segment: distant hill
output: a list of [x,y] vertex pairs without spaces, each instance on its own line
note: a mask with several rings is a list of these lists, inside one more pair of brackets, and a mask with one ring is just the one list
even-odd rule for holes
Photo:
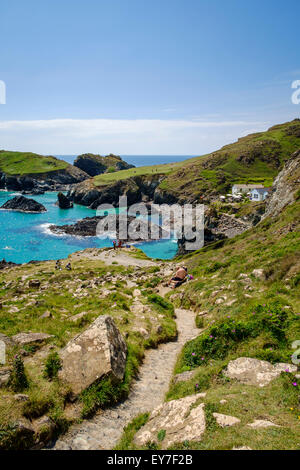
[[228,192],[233,183],[262,183],[266,186],[270,186],[285,162],[291,154],[300,148],[300,119],[295,119],[294,121],[272,127],[267,131],[253,134],[240,138],[237,142],[227,145],[216,151],[202,157],[189,160],[185,165],[168,174],[160,186],[161,190],[166,191],[181,199],[197,199],[201,196]]
[[73,188],[70,195],[76,202],[88,205],[106,202],[117,203],[120,194],[129,194],[131,203],[139,201],[146,197],[160,203],[208,201],[231,190],[231,186],[235,183],[261,183],[267,186],[271,186],[274,179],[282,168],[286,160],[296,151],[300,148],[300,120],[296,119],[293,121],[274,126],[267,131],[253,134],[240,138],[237,142],[227,145],[216,151],[206,155],[171,164],[148,166],[97,175],[93,178],[80,184]]
[[30,190],[34,188],[38,188],[43,190],[56,189],[62,186],[81,182],[89,177],[86,173],[62,160],[52,156],[45,156],[33,153],[25,152],[17,152],[0,150],[0,188],[12,190]]
[[77,157],[74,162],[74,166],[84,171],[91,176],[96,176],[105,173],[112,173],[116,171],[129,169],[134,167],[134,165],[129,164],[123,160],[120,156],[110,154],[104,157],[100,155],[98,155],[87,153],[89,154],[84,154]]

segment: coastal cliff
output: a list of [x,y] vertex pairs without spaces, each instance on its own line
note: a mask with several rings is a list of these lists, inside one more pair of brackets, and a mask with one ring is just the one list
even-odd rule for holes
[[0,189],[16,191],[25,191],[29,192],[33,190],[54,190],[65,189],[66,186],[83,181],[89,177],[85,172],[64,161],[51,156],[44,156],[32,153],[0,151]]
[[78,156],[74,162],[74,166],[78,168],[88,174],[88,175],[93,177],[106,172],[113,172],[127,169],[134,168],[134,165],[129,164],[120,157],[112,154],[110,154],[104,157],[100,155],[90,154],[92,153],[87,153]]

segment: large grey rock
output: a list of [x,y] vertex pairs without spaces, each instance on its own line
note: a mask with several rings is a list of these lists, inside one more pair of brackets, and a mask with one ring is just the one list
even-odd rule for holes
[[127,347],[123,338],[116,326],[113,320],[110,316],[100,316],[84,331],[71,340],[61,352],[62,368],[59,373],[59,377],[70,385],[74,394],[78,394],[98,380],[105,376],[110,376],[113,380],[120,381],[123,379],[125,370]]
[[285,363],[279,363],[273,366],[271,363],[253,358],[243,357],[229,362],[227,369],[224,371],[224,375],[232,379],[236,379],[240,382],[246,384],[254,385],[262,387],[268,384],[283,372],[287,370],[290,372],[297,372],[297,367],[293,365]]
[[[151,414],[148,421],[136,434],[134,440],[135,444],[139,446],[144,446],[149,442],[160,443],[165,450],[167,448],[173,444],[186,441],[200,441],[205,430],[205,422],[204,403],[200,403],[198,406],[192,407],[199,398],[199,395],[193,395],[178,400],[174,400],[164,403],[155,409]],[[157,435],[161,431],[165,431],[165,436],[159,440]]]
[[19,345],[23,346],[27,345],[31,345],[43,343],[45,341],[53,337],[53,335],[51,335],[44,333],[18,333],[12,337],[12,340]]

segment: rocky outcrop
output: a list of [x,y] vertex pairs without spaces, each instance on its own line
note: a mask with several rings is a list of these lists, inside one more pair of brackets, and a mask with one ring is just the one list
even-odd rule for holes
[[68,188],[69,185],[76,184],[89,178],[89,177],[86,173],[72,165],[67,165],[65,169],[56,170],[43,173],[35,173],[23,175],[10,175],[0,171],[0,189],[3,189],[15,191],[24,191],[28,193],[40,193],[49,190],[62,190]]
[[27,198],[23,196],[17,196],[12,199],[8,200],[6,203],[1,206],[1,209],[11,210],[15,211],[31,213],[39,213],[46,212],[46,208],[41,204],[32,199]]
[[132,168],[135,166],[130,164],[129,164],[122,159],[121,157],[111,154],[104,157],[99,155],[91,154],[84,154],[77,157],[74,162],[74,166],[82,170],[90,176],[96,176],[104,173],[108,171],[117,171]]
[[17,344],[21,346],[30,345],[38,345],[53,337],[54,336],[44,333],[18,333],[12,337],[12,340]]
[[57,197],[58,197],[57,205],[58,205],[60,209],[68,209],[73,208],[73,203],[61,192],[59,192]]
[[283,169],[278,175],[274,182],[271,194],[266,201],[266,211],[262,218],[270,216],[276,216],[288,205],[294,202],[297,197],[299,197],[300,179],[300,150],[297,150],[285,164]]
[[201,441],[204,432],[206,427],[204,408],[204,402],[195,406],[195,404],[202,394],[195,395],[186,397],[178,400],[174,400],[164,403],[155,409],[151,414],[147,423],[139,430],[135,436],[134,441],[137,446],[144,446],[148,443],[153,443],[160,444],[163,449],[166,449],[173,444],[188,441]]
[[[68,192],[67,197],[74,202],[80,204],[96,209],[101,204],[106,203],[116,205],[119,203],[119,197],[126,195],[129,205],[143,201],[151,200],[155,200],[155,193],[157,188],[164,178],[164,175],[156,175],[149,175],[132,177],[127,179],[121,180],[111,184],[96,186],[93,180],[88,180],[76,185]],[[166,204],[169,201],[165,200]]]
[[60,356],[62,363],[62,367],[59,373],[59,378],[69,384],[74,394],[77,395],[95,382],[100,380],[106,377],[110,377],[114,382],[122,381],[124,376],[126,361],[127,347],[125,342],[113,320],[110,316],[100,316],[83,332],[71,340],[61,352]]
[[[107,216],[102,216],[88,217],[78,221],[74,224],[59,226],[52,225],[49,228],[53,233],[62,234],[62,233],[74,236],[79,236],[83,237],[92,236],[100,236],[105,235],[105,232],[101,232],[98,225],[102,220],[106,219],[108,225],[111,229],[108,228],[107,232],[114,232],[116,238],[120,238],[119,235],[120,222],[122,221],[123,216],[121,213],[116,219],[116,225],[114,225],[114,215]],[[144,220],[131,216],[127,216],[127,226],[128,236],[126,240],[121,238],[123,242],[141,241],[150,240],[151,238],[151,231],[155,230],[158,234],[160,238],[167,237],[167,232],[155,224],[151,224]],[[130,228],[136,225],[136,235],[130,232]],[[116,230],[113,230],[115,226]]]
[[227,369],[224,371],[224,375],[229,378],[238,380],[239,382],[250,385],[255,385],[261,387],[268,385],[271,381],[277,377],[283,372],[290,372],[295,373],[297,370],[297,366],[285,363],[280,363],[273,365],[271,363],[253,358],[243,357],[229,362]]

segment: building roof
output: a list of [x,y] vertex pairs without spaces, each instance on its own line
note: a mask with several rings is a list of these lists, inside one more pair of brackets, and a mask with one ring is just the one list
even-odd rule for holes
[[266,192],[270,192],[272,188],[271,187],[268,187],[264,188],[254,188],[250,191],[256,191],[260,194],[264,194]]
[[232,186],[238,189],[253,189],[264,188],[263,184],[235,184]]

